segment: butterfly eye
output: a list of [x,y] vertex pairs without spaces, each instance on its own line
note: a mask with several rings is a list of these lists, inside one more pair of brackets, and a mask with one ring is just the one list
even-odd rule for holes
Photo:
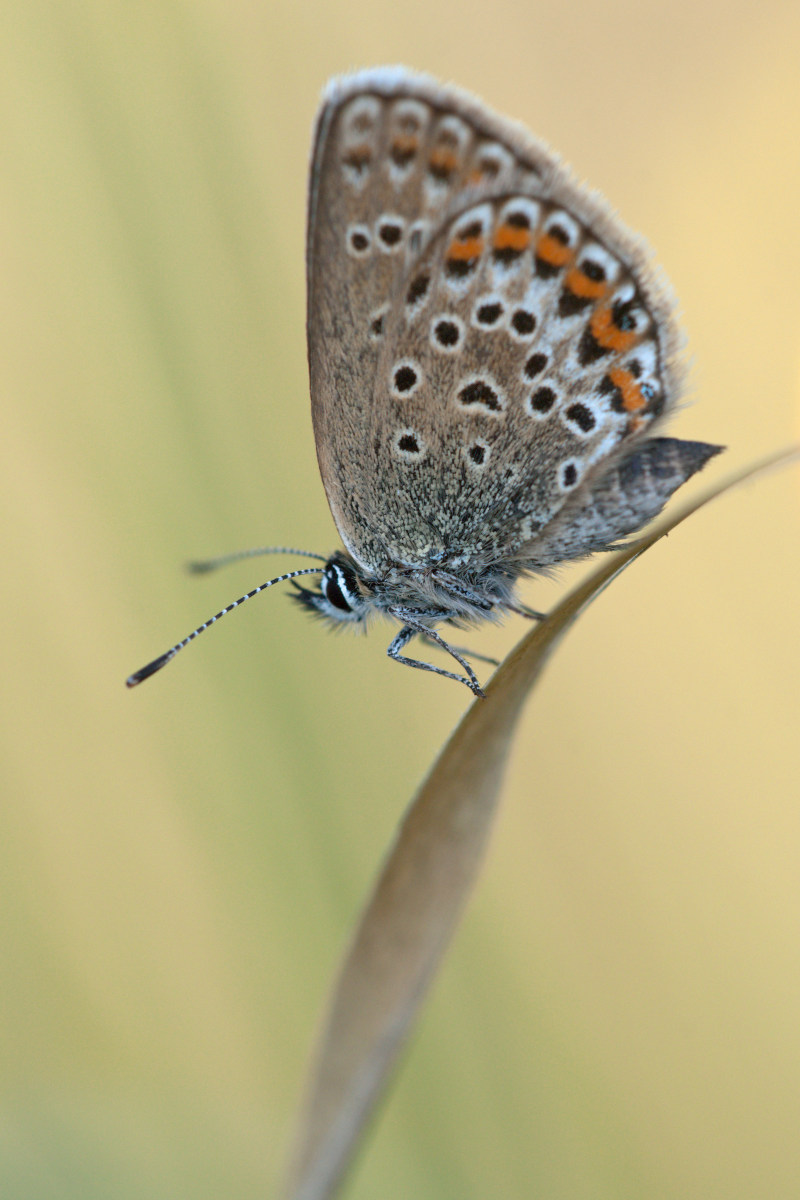
[[340,562],[329,562],[323,573],[320,586],[323,595],[330,605],[342,612],[351,615],[360,612],[364,606],[364,601],[359,591],[358,585],[355,574],[349,566]]

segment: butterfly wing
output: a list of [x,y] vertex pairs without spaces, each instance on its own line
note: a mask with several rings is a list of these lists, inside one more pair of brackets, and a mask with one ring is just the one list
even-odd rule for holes
[[549,151],[517,126],[488,112],[477,100],[400,69],[382,69],[333,83],[319,117],[313,162],[308,232],[309,350],[313,417],[320,469],[335,521],[346,546],[362,566],[484,563],[515,555],[543,529],[569,500],[673,402],[679,388],[674,362],[677,336],[669,300],[645,268],[644,253],[598,198],[576,184]]

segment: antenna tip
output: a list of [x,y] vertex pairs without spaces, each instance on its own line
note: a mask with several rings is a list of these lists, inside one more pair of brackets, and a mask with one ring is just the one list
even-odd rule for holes
[[127,678],[126,683],[126,688],[133,688],[154,674],[167,664],[175,655],[176,651],[173,649],[155,659],[151,662]]

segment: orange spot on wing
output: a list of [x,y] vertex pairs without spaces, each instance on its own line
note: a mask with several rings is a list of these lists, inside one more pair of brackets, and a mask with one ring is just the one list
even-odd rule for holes
[[592,334],[598,344],[605,349],[623,353],[634,344],[638,336],[635,330],[622,331],[614,324],[610,307],[606,305],[597,309],[592,315],[590,325]]
[[639,385],[631,372],[622,367],[617,366],[611,369],[608,374],[611,381],[620,391],[624,408],[627,412],[635,412],[645,406],[646,402]]
[[344,156],[344,161],[347,165],[357,169],[361,169],[369,165],[372,159],[372,150],[369,144],[360,144],[350,148]]
[[434,147],[431,151],[429,159],[429,164],[431,168],[443,172],[450,173],[456,170],[459,164],[457,155],[451,150],[445,147]]
[[483,237],[472,237],[462,240],[454,239],[448,248],[446,257],[452,260],[467,261],[478,258],[483,252],[485,244]]
[[508,249],[521,252],[529,247],[531,240],[531,234],[529,229],[508,224],[501,224],[495,232],[493,242],[494,250],[504,250]]
[[393,139],[392,146],[392,151],[402,155],[408,154],[413,155],[417,150],[419,146],[419,140],[417,136],[408,134],[399,134]]
[[535,251],[537,258],[555,267],[560,267],[566,264],[573,256],[573,250],[557,238],[545,233],[538,238]]
[[474,185],[496,179],[501,169],[501,163],[495,158],[491,156],[482,157],[480,155],[473,163],[468,175],[468,183]]
[[609,285],[604,281],[590,279],[579,267],[573,267],[567,274],[563,285],[576,296],[583,298],[600,299],[605,293]]

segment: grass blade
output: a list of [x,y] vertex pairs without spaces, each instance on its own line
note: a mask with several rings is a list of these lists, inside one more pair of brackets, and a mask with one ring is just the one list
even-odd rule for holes
[[625,568],[698,509],[731,488],[762,473],[800,459],[799,447],[774,455],[707,490],[636,543],[609,558],[524,637],[498,669],[486,689],[486,699],[473,702],[439,756],[407,812],[344,959],[326,1017],[310,1079],[289,1184],[284,1194],[290,1200],[324,1200],[334,1194],[405,1042],[477,878],[492,828],[513,733],[522,708],[547,660],[579,615]]

